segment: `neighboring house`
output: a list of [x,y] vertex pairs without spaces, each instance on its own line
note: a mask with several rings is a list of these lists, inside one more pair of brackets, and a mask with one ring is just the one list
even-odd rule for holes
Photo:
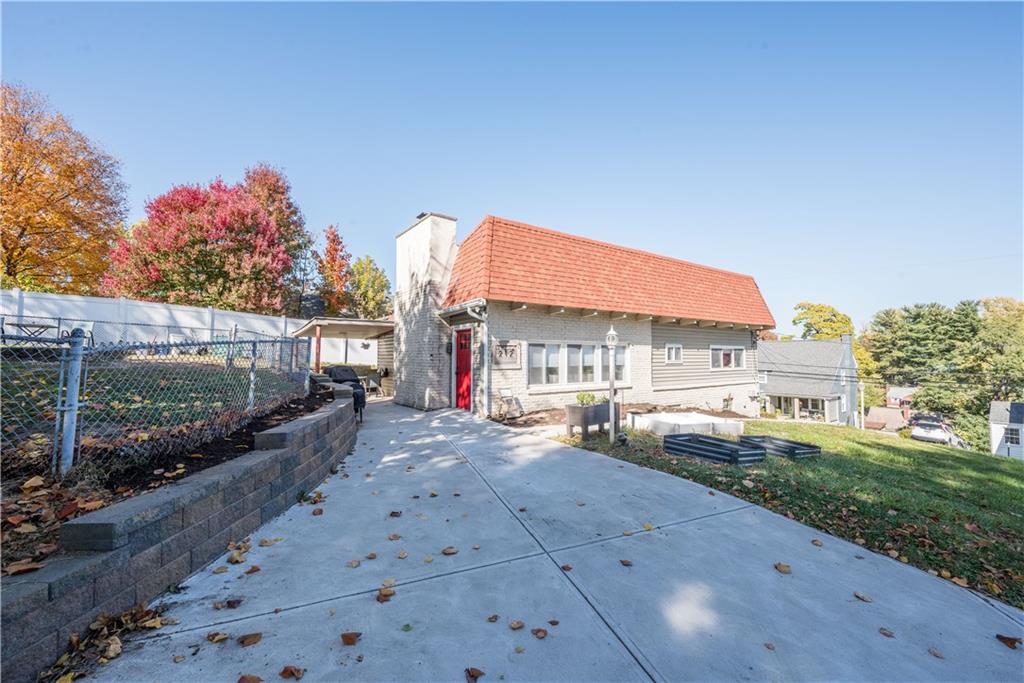
[[911,405],[913,395],[918,391],[918,387],[908,387],[892,386],[886,385],[886,407],[893,408],[906,408]]
[[486,217],[458,247],[455,243],[456,222],[452,217],[427,212],[397,238],[395,354],[396,402],[424,409],[456,406],[484,416],[499,413],[507,395],[525,412],[573,404],[578,391],[607,395],[609,362],[606,334],[613,325],[619,339],[611,366],[624,401],[725,409],[757,415],[756,332],[774,326],[774,320],[752,277],[490,216]]
[[896,432],[905,427],[909,424],[907,409],[876,406],[869,407],[864,423],[864,428],[892,432]]
[[1004,455],[1024,460],[1024,447],[1021,442],[1024,437],[1024,403],[1018,402],[994,401],[990,405],[990,447],[993,454]]
[[766,412],[796,419],[807,419],[856,426],[858,382],[857,365],[853,353],[851,335],[843,335],[841,339],[823,340],[762,341],[758,345],[758,367],[760,375],[760,388]]

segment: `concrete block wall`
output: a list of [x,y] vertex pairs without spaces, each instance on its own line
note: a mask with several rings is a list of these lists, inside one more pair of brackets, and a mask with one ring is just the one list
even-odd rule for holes
[[[720,410],[725,399],[731,396],[733,410],[742,414],[756,416],[758,412],[756,368],[751,367],[747,378],[723,380],[710,372],[684,387],[659,390],[654,387],[652,381],[652,327],[650,322],[633,318],[611,319],[606,315],[582,317],[577,313],[550,315],[545,308],[514,310],[506,303],[490,302],[488,308],[488,326],[492,344],[498,341],[517,341],[521,346],[522,368],[507,370],[493,368],[491,374],[492,410],[497,412],[499,388],[509,388],[526,411],[559,408],[574,402],[577,391],[591,391],[600,397],[606,395],[607,381],[593,385],[538,387],[528,385],[527,343],[590,343],[603,345],[609,327],[613,325],[619,337],[619,344],[627,344],[627,375],[624,381],[616,382],[622,400],[629,403],[646,402],[663,405],[684,405],[693,407]],[[754,364],[755,354],[750,353],[747,361]]]
[[357,426],[351,400],[343,397],[317,411],[256,435],[256,451],[197,473],[173,485],[116,504],[67,522],[61,529],[60,552],[36,572],[3,578],[0,582],[0,610],[2,614],[2,676],[5,683],[33,682],[38,672],[52,664],[66,648],[71,633],[85,634],[89,624],[101,613],[116,614],[150,600],[208,564],[225,551],[229,542],[240,540],[297,502],[300,495],[316,488],[355,445]]

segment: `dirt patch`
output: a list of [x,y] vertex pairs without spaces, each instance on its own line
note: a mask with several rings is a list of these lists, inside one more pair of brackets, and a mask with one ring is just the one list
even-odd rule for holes
[[[658,405],[651,403],[627,403],[623,406],[624,412],[647,413],[661,412],[670,413],[695,413],[724,418],[743,419],[748,417],[733,411],[710,410],[686,407]],[[509,426],[521,428],[565,424],[564,408],[554,408],[527,413],[520,417],[508,419],[504,424]]]
[[239,457],[254,450],[254,435],[316,410],[334,400],[328,389],[304,398],[292,400],[223,437],[214,439],[185,453],[172,453],[149,460],[106,480],[93,478],[75,483],[61,482],[43,476],[23,477],[13,480],[5,478],[3,496],[1,504],[0,545],[3,575],[24,573],[41,568],[47,556],[55,552],[61,524],[76,517],[120,501],[170,484],[191,474]]

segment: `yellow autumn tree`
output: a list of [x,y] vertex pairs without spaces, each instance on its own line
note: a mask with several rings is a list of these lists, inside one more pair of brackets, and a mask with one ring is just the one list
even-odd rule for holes
[[125,188],[120,177],[118,161],[100,149],[84,135],[73,128],[61,114],[51,110],[44,96],[25,88],[1,84],[2,116],[0,123],[0,273],[3,286],[73,293],[87,293],[95,290],[106,268],[107,255],[115,239],[121,235],[125,209]]

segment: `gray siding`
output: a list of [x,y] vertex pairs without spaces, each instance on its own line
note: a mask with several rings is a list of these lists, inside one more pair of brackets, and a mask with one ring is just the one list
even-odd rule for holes
[[[750,382],[756,382],[756,355],[750,330],[736,330],[686,327],[675,324],[653,324],[652,329],[651,364],[652,386],[656,389],[678,387],[682,388]],[[711,369],[711,346],[736,346],[744,348],[744,367],[740,369]],[[665,346],[671,344],[682,344],[682,363],[665,363]]]

